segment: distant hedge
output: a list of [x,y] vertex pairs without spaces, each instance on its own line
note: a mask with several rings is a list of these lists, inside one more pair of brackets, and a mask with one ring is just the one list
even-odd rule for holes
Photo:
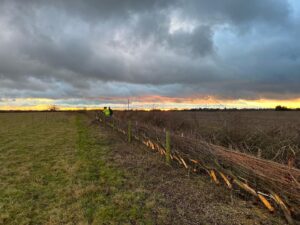
[[275,107],[275,111],[289,111],[292,109],[287,108],[289,107],[279,105]]

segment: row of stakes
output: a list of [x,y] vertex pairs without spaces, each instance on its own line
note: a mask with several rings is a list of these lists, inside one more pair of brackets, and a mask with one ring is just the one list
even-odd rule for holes
[[[275,211],[271,204],[264,196],[271,197],[279,206],[282,210],[286,219],[289,224],[295,224],[291,216],[291,213],[286,205],[278,195],[274,193],[271,195],[265,194],[261,192],[256,191],[247,184],[242,182],[237,179],[233,179],[233,183],[234,183],[242,189],[248,193],[258,198],[268,210],[272,213]],[[171,165],[171,160],[176,160],[179,164],[183,165],[188,170],[188,166],[184,159],[178,155],[172,155],[171,150],[171,136],[170,131],[166,130],[165,135],[166,138],[165,143],[165,150],[158,149],[160,153],[165,155],[165,161],[167,165]],[[232,185],[227,177],[224,173],[219,171],[215,169],[210,169],[204,168],[215,184],[220,184],[220,183],[215,172],[216,171],[224,181],[228,188],[232,190]],[[132,122],[128,120],[127,133],[127,139],[128,143],[132,143],[133,137],[137,140],[141,140],[137,137],[132,135]],[[112,119],[112,123],[107,123],[105,117],[103,120],[104,126],[105,128],[107,124],[114,130],[116,129],[120,132],[126,135],[125,131],[121,129],[116,127],[114,119]],[[141,142],[151,149],[155,150],[155,144],[149,140],[145,142]],[[199,161],[191,159],[188,160],[195,164],[199,164]],[[100,118],[100,122],[102,121]]]

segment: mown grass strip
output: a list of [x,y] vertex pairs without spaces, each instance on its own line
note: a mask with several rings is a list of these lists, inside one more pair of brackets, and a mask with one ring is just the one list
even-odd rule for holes
[[76,121],[78,132],[78,140],[77,144],[79,161],[81,162],[77,177],[75,181],[81,188],[83,193],[80,199],[85,218],[89,224],[129,224],[133,223],[138,224],[154,224],[151,213],[151,209],[146,206],[148,195],[143,189],[137,188],[138,189],[128,187],[128,182],[134,182],[132,181],[128,181],[123,172],[113,167],[106,159],[109,154],[109,150],[107,141],[98,135],[96,140],[91,131],[85,123],[84,119],[80,116],[78,116]]

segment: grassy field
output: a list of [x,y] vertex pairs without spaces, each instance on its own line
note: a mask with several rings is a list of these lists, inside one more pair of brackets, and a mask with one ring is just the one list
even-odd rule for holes
[[0,224],[123,224],[242,224],[284,224],[283,219],[268,214],[267,211],[250,202],[238,198],[239,193],[230,193],[222,187],[213,186],[207,177],[191,176],[179,168],[171,168],[166,165],[159,155],[142,148],[137,144],[130,146],[104,129],[97,126],[83,113],[71,113],[58,112],[54,113],[6,113],[0,114]]
[[133,221],[137,224],[153,224],[158,220],[149,209],[155,197],[147,198],[142,190],[133,186],[129,187],[124,178],[125,174],[120,170],[115,168],[107,162],[108,148],[106,141],[99,135],[95,139],[95,133],[89,130],[84,116],[80,115],[60,113],[30,113],[26,114],[0,114],[0,121],[1,126],[0,133],[0,224],[129,224]]

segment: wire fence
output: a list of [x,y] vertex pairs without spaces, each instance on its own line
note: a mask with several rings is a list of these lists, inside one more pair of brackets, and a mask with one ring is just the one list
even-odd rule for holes
[[152,150],[157,152],[165,157],[166,163],[170,165],[178,165],[183,167],[190,172],[209,175],[215,184],[219,185],[224,184],[228,189],[241,190],[245,193],[256,198],[272,213],[280,208],[289,224],[294,224],[296,220],[299,220],[300,214],[300,170],[285,165],[255,157],[240,152],[229,150],[220,146],[214,145],[198,139],[181,134],[181,135],[175,133],[170,130],[164,129],[137,121],[124,121],[115,116],[109,117],[100,114],[95,117],[103,126],[110,128],[124,135],[129,143],[135,141],[142,143]]

